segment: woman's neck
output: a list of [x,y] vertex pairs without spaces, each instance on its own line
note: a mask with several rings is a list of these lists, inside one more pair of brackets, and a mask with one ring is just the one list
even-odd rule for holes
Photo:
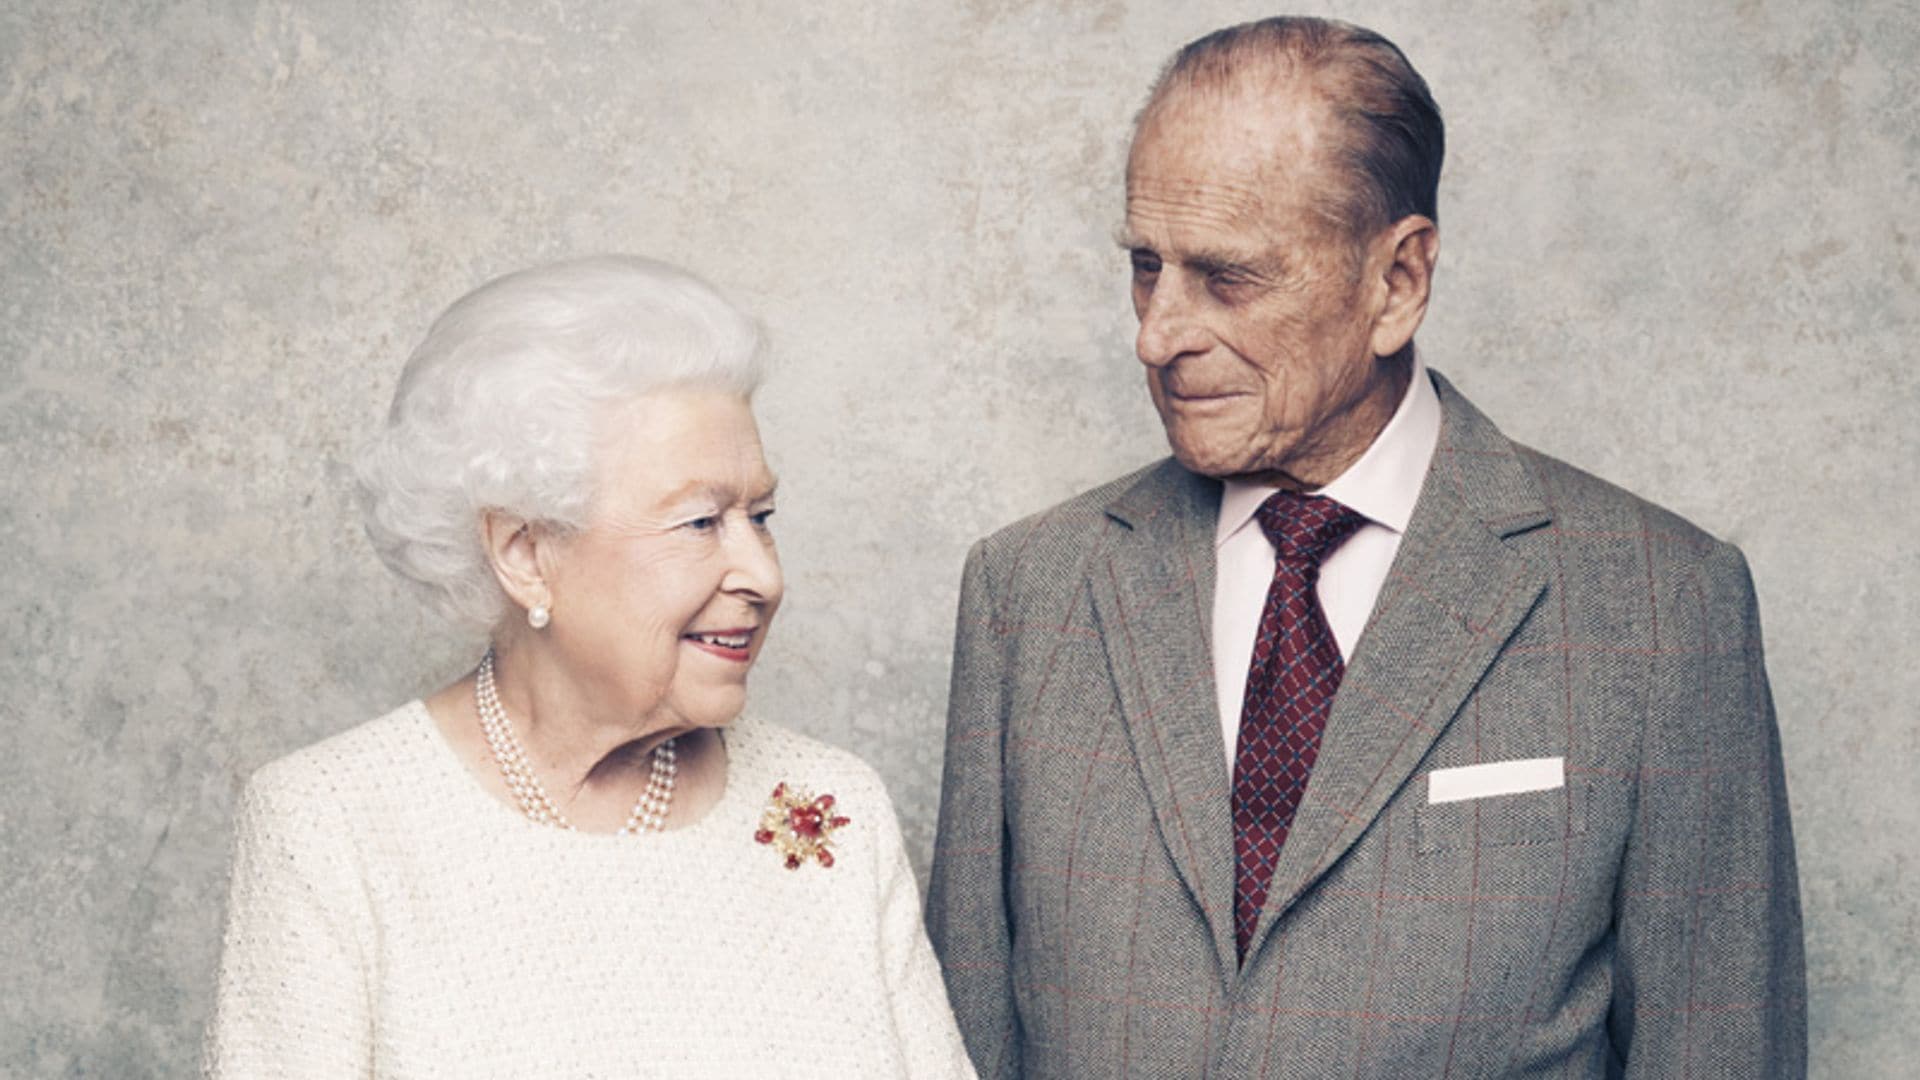
[[635,775],[644,778],[650,768],[652,751],[668,739],[685,735],[693,729],[657,708],[636,714],[596,700],[561,666],[531,647],[510,647],[493,652],[495,690],[526,756],[553,799],[564,804],[590,789],[610,785],[624,789]]
[[[624,822],[651,778],[654,751],[670,738],[674,740],[676,778],[668,822],[670,828],[696,821],[718,798],[725,785],[725,747],[716,730],[673,723],[656,712],[625,716],[590,701],[564,673],[529,649],[508,648],[493,655],[494,690],[511,732],[539,784],[575,828],[590,832],[613,832]],[[506,804],[519,807],[481,730],[475,675],[469,675],[428,699],[430,713],[488,791]]]

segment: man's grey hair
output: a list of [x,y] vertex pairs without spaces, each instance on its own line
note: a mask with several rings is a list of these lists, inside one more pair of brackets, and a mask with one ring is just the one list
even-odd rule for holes
[[356,468],[367,533],[382,560],[442,614],[472,630],[489,629],[506,613],[507,601],[491,571],[479,532],[480,515],[491,508],[566,531],[586,526],[593,501],[595,450],[609,408],[655,390],[682,385],[719,388],[749,399],[762,378],[764,346],[761,328],[709,285],[683,270],[641,257],[609,255],[556,263],[499,277],[462,297],[436,320],[401,374],[386,424],[364,449]]
[[1174,91],[1220,90],[1251,74],[1282,74],[1311,80],[1337,121],[1330,161],[1340,172],[1337,202],[1323,211],[1357,240],[1412,213],[1437,221],[1437,190],[1444,152],[1444,129],[1440,112],[1425,82],[1396,45],[1376,32],[1339,21],[1311,17],[1279,16],[1218,30],[1186,45],[1163,67],[1139,119],[1142,125]]

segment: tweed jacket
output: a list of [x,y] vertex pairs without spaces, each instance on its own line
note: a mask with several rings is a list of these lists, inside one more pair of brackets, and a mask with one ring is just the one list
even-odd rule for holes
[[[928,922],[966,1042],[984,1078],[1798,1077],[1805,1073],[1804,971],[1796,874],[1782,764],[1750,578],[1741,554],[1664,510],[1509,440],[1436,373],[1444,417],[1440,441],[1401,546],[1331,708],[1320,753],[1243,964],[1236,961],[1230,792],[1208,637],[1219,485],[1166,460],[1003,530],[974,547],[964,577]],[[1430,801],[1432,772],[1477,764],[1562,758],[1560,786],[1461,801]]]

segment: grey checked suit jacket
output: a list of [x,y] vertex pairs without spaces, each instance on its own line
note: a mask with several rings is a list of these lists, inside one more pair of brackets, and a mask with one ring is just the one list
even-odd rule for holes
[[[1166,461],[1003,530],[973,549],[963,587],[928,924],[965,1037],[983,1077],[1793,1077],[1805,1073],[1804,979],[1797,883],[1781,760],[1750,580],[1742,555],[1667,512],[1509,440],[1437,375],[1445,415],[1440,443],[1396,560],[1333,705],[1319,756],[1243,968],[1235,960],[1230,783],[1215,701],[1209,639],[1218,485]],[[1426,773],[1456,765],[1563,756],[1564,788],[1429,805]]]

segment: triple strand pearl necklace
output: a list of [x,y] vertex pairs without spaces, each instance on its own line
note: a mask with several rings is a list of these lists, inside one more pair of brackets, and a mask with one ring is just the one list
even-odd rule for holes
[[[526,816],[538,823],[570,830],[575,829],[546,792],[530,764],[497,695],[494,673],[494,655],[491,648],[481,663],[476,676],[475,697],[483,735],[507,785]],[[649,781],[617,835],[623,836],[662,831],[671,802],[677,769],[674,739],[670,738],[652,749]]]

